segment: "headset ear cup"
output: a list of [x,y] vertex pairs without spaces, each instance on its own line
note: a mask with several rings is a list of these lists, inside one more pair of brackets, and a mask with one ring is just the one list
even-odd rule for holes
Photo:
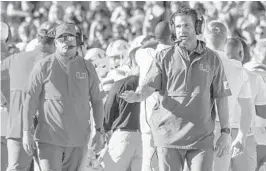
[[77,29],[77,33],[78,31],[77,36],[77,44],[78,46],[82,46],[84,43],[83,34],[81,29],[80,26],[76,25],[75,25]]
[[205,24],[204,18],[198,11],[197,14],[197,19],[195,25],[196,34],[199,35],[203,33]]
[[200,27],[201,31],[201,34],[203,34],[205,29],[205,20],[203,16],[201,16],[201,23]]
[[8,42],[11,38],[11,29],[9,27],[8,31],[8,35],[5,41],[6,42]]

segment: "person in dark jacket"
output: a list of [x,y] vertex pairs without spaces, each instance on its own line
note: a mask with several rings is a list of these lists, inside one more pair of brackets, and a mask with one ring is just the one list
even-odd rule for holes
[[104,130],[109,136],[108,145],[108,149],[104,157],[104,163],[106,171],[111,171],[115,170],[124,171],[131,169],[131,171],[140,171],[142,164],[142,145],[140,127],[140,103],[129,103],[124,100],[120,97],[121,93],[125,91],[135,91],[138,86],[139,76],[139,69],[136,64],[135,59],[131,58],[132,64],[131,75],[118,81],[114,83],[108,94],[107,101],[106,99],[105,105]]

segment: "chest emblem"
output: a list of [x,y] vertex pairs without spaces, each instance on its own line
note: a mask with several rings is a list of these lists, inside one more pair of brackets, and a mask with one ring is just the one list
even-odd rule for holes
[[209,65],[205,65],[205,66],[202,64],[200,64],[199,67],[200,70],[205,72],[209,72],[210,70],[210,66]]
[[80,79],[86,79],[87,75],[86,77],[86,73],[84,73],[76,72],[76,77]]

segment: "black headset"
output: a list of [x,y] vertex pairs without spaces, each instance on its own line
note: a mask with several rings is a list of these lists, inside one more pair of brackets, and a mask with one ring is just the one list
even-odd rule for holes
[[[195,28],[196,34],[199,35],[203,33],[205,25],[204,17],[201,14],[201,13],[194,9],[191,10],[195,11],[196,15]],[[178,11],[171,15],[169,23],[169,27],[171,32],[171,36],[170,37],[171,41],[175,42],[177,39],[177,37],[175,31],[175,22],[174,20],[178,13],[179,15],[180,11]]]
[[6,23],[5,24],[7,25],[8,29],[8,34],[5,40],[6,44],[11,38],[11,30],[10,26]]
[[76,30],[77,38],[76,37],[77,46],[81,46],[84,45],[84,36],[82,31],[79,25],[75,24],[74,25]]

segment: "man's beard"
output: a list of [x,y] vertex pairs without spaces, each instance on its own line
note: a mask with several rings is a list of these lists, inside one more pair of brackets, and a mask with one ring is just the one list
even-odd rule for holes
[[68,57],[72,57],[76,55],[76,50],[77,52],[76,48],[70,48],[72,49],[61,50],[59,53],[60,55]]

